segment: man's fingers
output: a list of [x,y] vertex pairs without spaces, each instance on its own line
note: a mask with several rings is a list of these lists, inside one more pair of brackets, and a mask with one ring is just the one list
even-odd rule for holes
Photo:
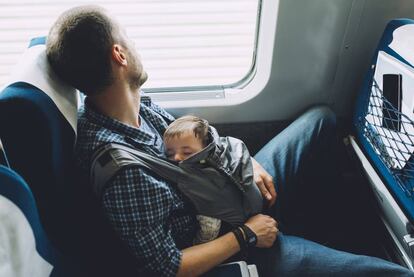
[[272,176],[266,172],[262,166],[253,158],[252,157],[252,161],[255,175],[255,181],[261,192],[263,197],[268,201],[269,205],[270,206],[275,205],[274,204],[276,200],[276,191],[274,185]]
[[275,188],[274,181],[273,183],[273,179],[270,175],[265,178],[265,184],[267,188],[268,192],[269,191],[272,196],[272,197],[276,197],[277,195]]
[[271,195],[267,189],[264,182],[262,178],[258,177],[260,178],[256,178],[256,181],[255,181],[260,191],[263,196],[264,197],[268,200],[272,199],[271,198]]
[[275,203],[277,195],[275,188],[274,181],[273,183],[273,179],[271,176],[267,176],[265,179],[264,185],[266,186],[266,190],[267,190],[270,196],[271,197],[267,198],[270,202],[269,203],[269,207],[271,207]]

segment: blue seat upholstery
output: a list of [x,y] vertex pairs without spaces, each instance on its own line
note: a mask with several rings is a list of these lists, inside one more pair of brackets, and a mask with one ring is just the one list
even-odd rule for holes
[[27,83],[20,82],[7,87],[0,95],[0,135],[11,167],[18,172],[29,182],[38,204],[41,217],[48,232],[55,233],[54,226],[59,223],[60,214],[57,208],[63,195],[62,189],[71,183],[72,167],[72,151],[75,139],[75,134],[62,115],[48,96],[37,88]]
[[[64,189],[71,183],[73,172],[72,161],[73,149],[75,141],[75,130],[69,123],[67,118],[61,111],[50,96],[40,89],[42,82],[49,77],[44,74],[40,74],[38,67],[42,60],[37,54],[32,58],[25,56],[16,71],[20,74],[7,86],[0,93],[0,136],[11,167],[23,177],[30,185],[39,208],[40,216],[46,230],[53,240],[61,223],[61,202],[65,194]],[[27,52],[38,50],[35,46],[45,42],[38,39],[32,42]],[[76,106],[73,109],[76,117]],[[39,72],[38,76],[32,72]]]
[[[99,207],[93,203],[92,194],[88,194],[86,186],[76,186],[78,181],[73,164],[73,149],[75,138],[74,131],[48,96],[37,88],[29,84],[20,82],[7,87],[0,96],[0,133],[11,167],[27,179],[34,194],[38,206],[41,219],[47,233],[52,241],[66,256],[75,259],[88,272],[97,270],[100,276],[116,276],[117,268],[117,262],[112,258],[112,253],[128,252],[126,250],[118,251],[119,247],[116,240],[103,244],[108,237],[113,237],[110,228],[101,226],[105,225],[99,217]],[[125,261],[120,260],[120,272],[129,267],[123,263],[129,260],[126,257]],[[93,276],[92,273],[85,273],[85,276]]]
[[[48,276],[62,277],[63,276],[74,276],[76,268],[72,266],[68,266],[62,262],[60,255],[50,242],[45,233],[40,222],[34,198],[26,182],[14,171],[0,164],[0,203],[2,210],[0,213],[2,220],[0,227],[1,236],[0,247],[4,251],[2,257],[2,273],[8,276],[31,276],[35,277]],[[13,247],[6,247],[9,245],[13,245]],[[10,271],[6,271],[8,267]]]

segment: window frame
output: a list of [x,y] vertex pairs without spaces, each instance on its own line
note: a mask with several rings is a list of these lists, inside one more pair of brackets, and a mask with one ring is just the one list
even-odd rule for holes
[[235,105],[243,103],[255,97],[263,91],[270,79],[274,48],[279,7],[279,0],[259,0],[257,13],[258,19],[256,26],[255,44],[252,63],[249,71],[242,79],[234,83],[225,85],[207,86],[176,87],[166,88],[151,88],[143,89],[143,91],[164,108],[179,108],[200,107],[223,106]]

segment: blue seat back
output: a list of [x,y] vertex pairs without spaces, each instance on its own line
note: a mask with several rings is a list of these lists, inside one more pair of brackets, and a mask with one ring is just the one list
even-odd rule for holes
[[[66,198],[64,189],[72,183],[73,169],[73,149],[75,141],[75,130],[68,120],[68,116],[62,113],[62,105],[66,105],[66,110],[71,110],[76,119],[77,106],[70,107],[70,101],[63,98],[58,99],[66,103],[59,105],[54,101],[62,95],[56,94],[56,90],[65,87],[54,84],[49,85],[50,76],[45,68],[47,64],[44,51],[44,38],[32,40],[30,46],[15,69],[16,74],[12,74],[10,83],[0,93],[0,136],[11,167],[23,177],[30,185],[39,208],[40,216],[46,230],[53,240],[58,232],[59,227],[62,223],[61,214],[62,201]],[[71,98],[77,98],[74,94]]]
[[37,201],[42,220],[49,232],[54,233],[54,225],[58,223],[60,215],[57,208],[64,195],[62,190],[70,184],[73,172],[72,159],[75,134],[72,128],[67,124],[65,119],[48,96],[36,87],[27,83],[19,82],[7,87],[0,95],[0,135],[11,167],[22,175],[29,183]]
[[[404,106],[402,111],[394,107],[389,108],[390,104],[382,92],[382,85],[381,74],[399,74],[398,69],[393,73],[391,69],[378,66],[377,62],[387,59],[405,72],[414,72],[414,48],[412,44],[407,42],[414,34],[414,20],[408,19],[394,19],[387,25],[372,59],[372,65],[368,71],[358,98],[354,119],[357,139],[365,153],[409,220],[414,223],[414,123],[414,119],[411,114],[412,110],[407,113]],[[384,118],[396,118],[397,113],[400,117],[401,130],[397,131],[392,129],[388,126],[384,126]],[[414,92],[414,86],[407,91],[403,89],[403,102],[406,94]],[[407,80],[403,79],[402,84],[407,84]]]
[[[61,256],[48,239],[41,224],[38,214],[35,201],[30,189],[22,177],[12,170],[0,164],[0,204],[3,209],[0,213],[2,213],[2,223],[0,226],[2,233],[0,244],[6,248],[2,251],[8,251],[4,257],[8,257],[8,259],[2,259],[2,264],[3,268],[9,268],[5,265],[9,263],[12,269],[11,276],[29,276],[37,277],[48,276],[57,277],[72,276],[76,273],[76,268],[63,261]],[[14,245],[14,247],[7,248],[7,245]]]

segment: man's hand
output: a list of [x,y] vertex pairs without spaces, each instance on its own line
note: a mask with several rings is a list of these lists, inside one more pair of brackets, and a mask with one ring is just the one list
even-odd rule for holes
[[256,234],[257,238],[257,242],[256,247],[263,248],[268,248],[272,246],[276,238],[278,230],[277,226],[277,222],[271,217],[263,214],[258,214],[248,219],[248,221],[244,224],[247,226]]
[[277,196],[275,189],[275,187],[273,181],[273,177],[269,174],[267,172],[256,160],[252,158],[253,169],[254,177],[255,182],[261,192],[263,196],[268,202],[269,207],[273,206],[276,200],[276,196]]

